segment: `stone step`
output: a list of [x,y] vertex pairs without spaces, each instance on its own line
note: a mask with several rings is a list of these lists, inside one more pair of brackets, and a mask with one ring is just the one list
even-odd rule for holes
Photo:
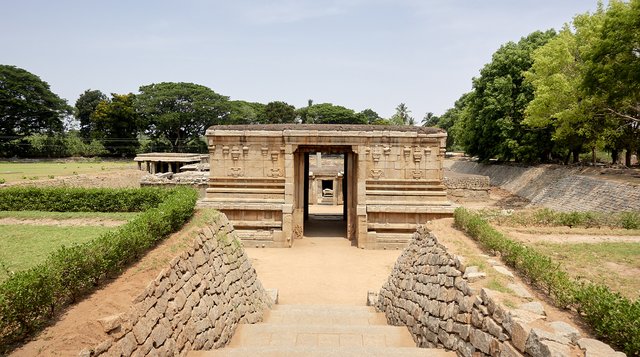
[[347,310],[339,309],[301,309],[291,308],[280,309],[276,308],[273,310],[267,311],[265,315],[264,321],[270,324],[305,325],[339,325],[343,326],[364,325],[386,325],[387,321],[384,314],[362,309]]
[[272,308],[273,311],[292,311],[309,313],[318,312],[352,313],[377,313],[373,307],[362,305],[306,305],[286,304],[281,305],[274,305]]
[[402,326],[361,325],[353,326],[327,325],[296,325],[272,324],[268,323],[245,325],[239,325],[228,347],[280,346],[289,347],[299,346],[312,347],[415,347],[415,343],[406,327]]
[[367,357],[369,356],[378,357],[390,356],[395,357],[454,357],[457,355],[453,352],[449,352],[439,349],[434,349],[411,347],[394,347],[376,348],[368,347],[360,348],[350,347],[346,348],[318,347],[242,347],[238,348],[227,348],[210,351],[193,351],[188,354],[189,357],[253,357],[257,356],[266,357]]

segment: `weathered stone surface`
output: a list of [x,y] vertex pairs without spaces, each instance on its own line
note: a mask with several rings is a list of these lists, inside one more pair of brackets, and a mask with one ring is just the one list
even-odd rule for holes
[[508,289],[512,290],[516,295],[520,297],[529,299],[533,298],[533,297],[526,287],[525,287],[521,284],[513,283],[511,283],[507,285]]
[[544,307],[541,302],[535,301],[523,304],[518,307],[519,309],[529,311],[535,313],[533,314],[542,315],[546,315],[546,313],[544,309]]
[[[147,288],[129,314],[111,316],[100,321],[105,330],[111,331],[111,339],[94,348],[94,355],[137,355],[172,356],[177,353],[184,354],[195,345],[204,346],[207,339],[212,339],[210,345],[227,343],[237,324],[244,320],[258,321],[262,319],[264,309],[272,304],[255,274],[246,255],[236,248],[230,249],[222,245],[206,245],[207,241],[220,239],[215,234],[208,238],[203,232],[204,241],[197,241],[194,246],[172,260],[170,265]],[[216,249],[215,256],[222,258],[209,259],[203,251],[210,248]],[[220,214],[219,219],[226,222],[226,217]],[[214,329],[214,323],[221,327]],[[230,241],[236,238],[226,237]],[[219,290],[222,294],[213,293]],[[208,313],[214,311],[215,315]]]
[[473,346],[484,353],[489,354],[490,352],[490,348],[492,339],[493,339],[491,335],[482,331],[478,329],[472,329],[470,335],[470,341]]
[[513,273],[510,270],[503,266],[499,265],[496,265],[492,267],[499,273],[506,276],[510,277],[514,277]]
[[562,336],[547,332],[537,328],[532,328],[526,343],[525,352],[534,357],[562,357],[570,355],[570,341]]
[[600,341],[594,339],[586,338],[582,338],[577,341],[577,345],[585,352],[585,357],[603,357],[607,356],[616,357],[622,357],[626,355],[621,352],[617,352],[608,345]]
[[107,333],[119,327],[122,323],[123,319],[122,320],[123,314],[116,314],[118,315],[114,315],[99,319],[98,321],[102,327],[104,332]]
[[581,336],[580,332],[574,327],[564,322],[560,321],[555,321],[548,324],[553,329],[555,333],[568,339],[574,343],[576,343]]

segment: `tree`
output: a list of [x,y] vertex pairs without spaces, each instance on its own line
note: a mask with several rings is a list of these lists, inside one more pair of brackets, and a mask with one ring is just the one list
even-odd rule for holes
[[193,146],[195,150],[201,150],[200,138],[208,127],[215,124],[225,124],[229,112],[228,103],[228,97],[218,94],[206,86],[190,83],[163,82],[139,87],[140,94],[135,97],[135,109],[144,124],[145,134],[157,142],[167,143],[169,151],[180,152],[187,150],[188,146]]
[[627,1],[610,1],[597,39],[587,54],[586,71],[583,83],[586,92],[602,103],[605,112],[617,120],[616,132],[610,136],[611,140],[607,145],[612,151],[612,156],[617,156],[617,151],[622,148],[626,149],[625,163],[630,166],[632,153],[638,151],[640,145],[638,136],[640,132],[640,0]]
[[431,112],[427,112],[423,118],[422,122],[422,126],[425,127],[435,127],[438,125],[439,117],[434,115],[435,114]]
[[371,109],[368,108],[356,114],[361,118],[361,119],[364,123],[372,125],[388,125],[389,123],[383,118],[379,116],[379,114]]
[[32,134],[41,133],[52,134],[63,131],[63,118],[71,113],[71,109],[66,102],[51,91],[49,85],[37,76],[23,69],[8,65],[0,65],[0,152],[4,155],[14,155],[19,153],[18,145],[21,140]]
[[242,101],[244,100],[237,100],[235,101],[228,101],[228,109],[227,122],[230,124],[255,124],[259,123],[259,116],[264,112],[265,105],[261,103]]
[[92,130],[93,132],[91,117],[99,103],[108,99],[108,98],[105,94],[98,90],[92,90],[88,89],[80,95],[75,104],[75,115],[80,124],[80,130],[79,128],[81,138],[86,141],[90,139]]
[[112,98],[99,103],[91,117],[92,125],[94,129],[92,133],[93,138],[102,142],[109,153],[116,156],[130,156],[134,154],[139,146],[139,142],[137,136],[140,130],[140,119],[134,108],[134,101],[135,95],[131,93],[123,95],[112,93]]
[[524,80],[524,72],[530,68],[533,61],[531,57],[532,52],[555,36],[555,32],[550,30],[545,32],[537,31],[521,39],[518,43],[508,42],[495,52],[490,63],[484,66],[480,73],[480,77],[473,80],[473,93],[467,98],[468,104],[458,128],[465,128],[459,138],[467,153],[476,156],[483,162],[493,158],[504,160],[514,159],[521,162],[533,162],[546,160],[551,150],[550,132],[546,130],[532,130],[522,124],[525,109],[533,97],[533,86]]
[[400,103],[396,108],[396,113],[391,117],[390,121],[392,125],[415,125],[415,120],[410,114],[411,112],[404,103]]
[[584,83],[588,92],[602,98],[607,106],[607,110],[623,121],[640,122],[640,0],[627,1],[610,1],[600,32],[600,38],[591,48]]
[[278,101],[274,101],[269,103],[264,107],[263,112],[259,115],[259,119],[260,123],[269,124],[295,123],[296,119],[296,114],[295,107],[284,102]]
[[306,113],[307,123],[324,124],[365,124],[366,120],[363,116],[357,115],[353,110],[340,106],[335,105],[328,103],[324,103],[320,104],[316,104],[306,108]]
[[575,162],[579,161],[579,155],[585,147],[591,149],[595,161],[596,148],[603,146],[608,126],[608,122],[602,112],[599,100],[585,93],[582,83],[584,79],[585,69],[585,55],[596,40],[605,14],[601,7],[595,14],[584,14],[574,17],[573,26],[567,25],[552,39],[533,53],[533,64],[529,71],[525,73],[526,80],[534,86],[534,98],[528,105],[525,112],[526,117],[524,123],[530,127],[540,129],[549,128],[553,131],[552,138],[556,144],[553,151],[560,152],[564,151],[564,162],[567,163],[572,153]]

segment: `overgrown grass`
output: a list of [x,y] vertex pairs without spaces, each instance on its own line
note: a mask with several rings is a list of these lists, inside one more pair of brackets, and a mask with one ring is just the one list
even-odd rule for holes
[[45,179],[62,176],[70,176],[80,174],[99,173],[127,169],[132,169],[136,167],[132,161],[101,161],[81,161],[77,162],[71,161],[50,161],[28,162],[14,162],[0,161],[0,178],[4,180],[8,183],[22,181]]
[[497,224],[505,226],[535,226],[552,227],[589,228],[602,228],[600,227],[627,229],[640,229],[640,212],[634,212],[609,213],[597,212],[558,212],[544,207],[543,209],[518,211],[505,214],[501,211],[489,210],[481,211],[481,216]]
[[0,219],[5,218],[12,218],[21,220],[40,219],[65,220],[70,219],[100,219],[109,220],[128,221],[134,218],[141,213],[137,212],[58,212],[36,211],[0,211]]
[[541,253],[551,257],[562,264],[570,275],[577,279],[585,279],[592,282],[608,286],[612,290],[620,293],[627,298],[634,299],[640,298],[640,250],[640,243],[616,243],[612,242],[596,243],[566,244],[545,243],[533,243],[532,246]]
[[61,247],[88,242],[115,228],[112,227],[88,226],[78,226],[72,227],[17,225],[0,225],[0,282],[5,280],[14,272],[24,271],[45,261],[50,254]]
[[574,308],[580,313],[593,329],[597,336],[617,348],[622,350],[629,356],[640,356],[640,300],[632,301],[624,297],[620,293],[614,292],[604,285],[575,280],[564,270],[559,262],[533,248],[510,239],[495,229],[482,217],[463,208],[457,208],[454,214],[456,226],[478,241],[488,250],[493,251],[501,255],[506,264],[512,267],[528,278],[531,284],[536,285],[546,291],[558,307],[567,308]]

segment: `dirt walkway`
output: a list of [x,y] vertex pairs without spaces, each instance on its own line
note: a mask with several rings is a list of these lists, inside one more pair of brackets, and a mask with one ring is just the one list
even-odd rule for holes
[[401,251],[371,250],[359,249],[346,239],[344,221],[340,221],[339,216],[331,216],[342,209],[338,206],[319,206],[312,209],[312,217],[305,227],[305,238],[294,241],[292,249],[274,249],[246,248],[247,253],[263,285],[268,288],[277,288],[279,292],[279,304],[312,304],[365,305],[368,290],[379,290],[388,277]]

